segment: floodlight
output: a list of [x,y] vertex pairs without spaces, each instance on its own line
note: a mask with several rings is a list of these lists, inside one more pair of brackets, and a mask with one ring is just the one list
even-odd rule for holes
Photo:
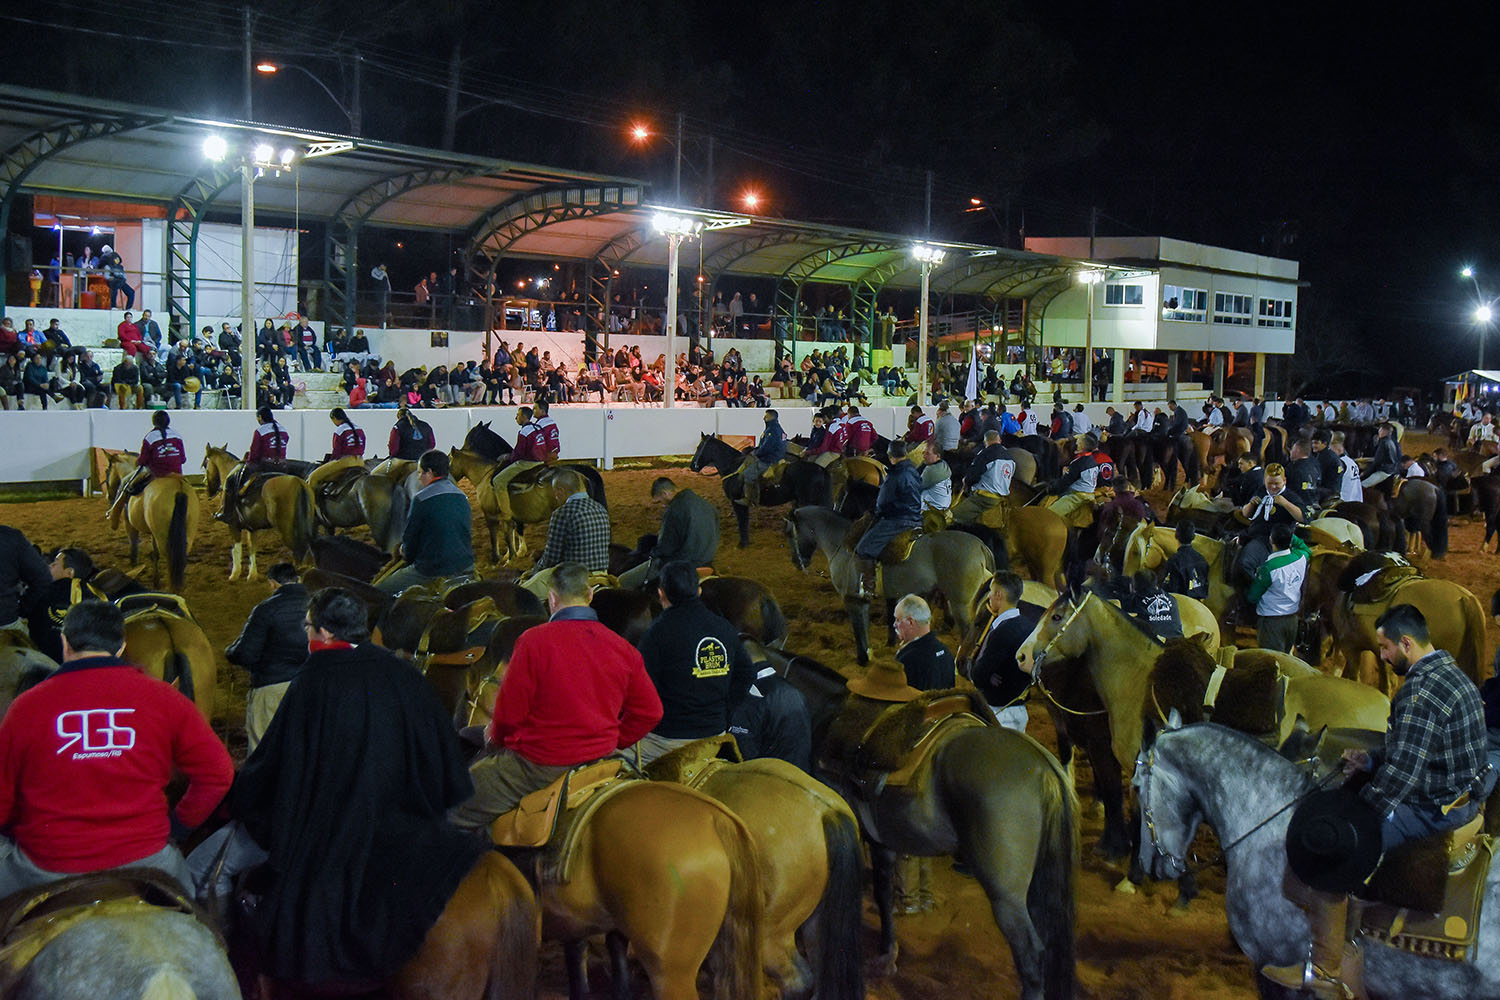
[[1492,318],[1492,311],[1490,306],[1486,305],[1481,305],[1475,311],[1474,316],[1476,321],[1480,323],[1489,323]]
[[206,158],[215,162],[223,161],[228,151],[228,143],[221,135],[209,135],[203,141],[203,153]]
[[1474,273],[1472,267],[1466,266],[1460,272],[1462,277],[1467,278],[1472,278]]
[[274,75],[280,68],[277,64],[269,62],[259,62],[255,67],[258,72],[265,75]]
[[259,164],[269,164],[273,161],[274,151],[272,146],[265,143],[261,143],[256,146],[254,150],[254,161]]
[[660,212],[653,217],[653,227],[658,233],[688,237],[695,235],[702,229],[703,225],[702,221],[691,217],[672,213]]
[[1080,283],[1089,284],[1095,284],[1103,281],[1105,277],[1105,272],[1098,270],[1081,271],[1077,275],[1077,279]]
[[281,166],[285,169],[290,167],[296,155],[296,150],[292,148],[284,148],[280,154],[280,160]]
[[926,264],[938,264],[944,259],[946,252],[941,248],[925,243],[916,243],[911,249],[912,255],[918,260]]

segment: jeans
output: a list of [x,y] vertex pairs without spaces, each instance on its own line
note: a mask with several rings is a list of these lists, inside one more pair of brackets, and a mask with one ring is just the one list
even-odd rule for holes
[[203,895],[208,879],[213,878],[212,894],[222,900],[230,896],[236,876],[265,862],[270,856],[249,834],[239,822],[231,822],[206,838],[186,859],[187,868],[198,894]]
[[133,308],[135,294],[133,289],[127,281],[117,279],[109,282],[108,286],[110,290],[110,305],[112,309],[117,296],[123,295],[125,301],[123,308],[127,310]]
[[[25,889],[73,877],[73,873],[59,873],[44,869],[34,863],[19,846],[7,837],[0,836],[0,898]],[[190,895],[194,886],[188,867],[178,849],[169,842],[157,852],[119,867],[138,867],[155,869],[177,881]]]
[[1382,822],[1382,852],[1388,852],[1400,845],[1437,833],[1448,831],[1464,825],[1477,815],[1481,805],[1481,801],[1473,801],[1444,815],[1439,807],[1425,804],[1401,803]]
[[321,370],[323,366],[322,356],[316,344],[310,345],[304,345],[298,346],[298,355],[302,366],[305,371]]

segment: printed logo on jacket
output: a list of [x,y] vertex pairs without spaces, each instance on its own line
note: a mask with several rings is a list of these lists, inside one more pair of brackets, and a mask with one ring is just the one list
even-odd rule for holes
[[80,749],[71,755],[74,760],[117,757],[135,746],[136,730],[123,724],[122,717],[132,714],[135,709],[93,709],[64,712],[56,717],[56,733],[63,742],[56,752],[59,756],[75,747]]
[[726,676],[730,669],[730,658],[728,650],[722,641],[712,636],[705,636],[699,641],[695,654],[693,672],[694,678],[708,678]]

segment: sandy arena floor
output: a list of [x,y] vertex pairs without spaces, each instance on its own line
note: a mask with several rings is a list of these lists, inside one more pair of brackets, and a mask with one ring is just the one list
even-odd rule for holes
[[[1256,997],[1249,966],[1230,938],[1225,918],[1223,869],[1203,873],[1202,894],[1187,916],[1169,917],[1175,886],[1149,886],[1133,896],[1112,891],[1122,872],[1094,860],[1090,851],[1103,823],[1085,797],[1078,907],[1078,997],[1094,1000],[1224,1000]],[[753,521],[753,548],[741,551],[734,545],[731,513],[716,480],[674,468],[621,470],[605,473],[615,541],[633,546],[638,535],[656,529],[660,511],[647,500],[650,482],[664,472],[721,506],[726,532],[718,563],[719,572],[759,578],[775,591],[792,627],[787,647],[849,671],[855,671],[846,616],[826,579],[797,572],[782,540],[780,511],[757,511]],[[985,898],[975,882],[953,874],[945,859],[936,863],[938,906],[932,913],[897,919],[902,961],[895,977],[869,983],[869,996],[881,1000],[1016,996],[1016,982],[1007,947],[994,924]],[[187,597],[213,643],[221,649],[234,638],[252,606],[269,592],[265,583],[227,583],[230,539],[226,529],[206,517],[201,524],[188,576]],[[76,544],[90,551],[102,566],[124,567],[129,549],[123,536],[107,532],[102,499],[75,499],[0,506],[0,521],[19,528],[43,548]],[[1459,517],[1452,525],[1452,551],[1446,560],[1426,565],[1427,574],[1463,583],[1486,604],[1500,579],[1496,555],[1477,552],[1483,529],[1477,520]],[[244,754],[243,720],[246,674],[221,662],[215,726],[238,757]],[[548,945],[543,973],[543,996],[567,995],[558,948]],[[1035,707],[1030,733],[1055,750],[1054,733],[1044,711]],[[268,536],[262,540],[261,569],[282,557]],[[867,955],[875,949],[873,904],[866,902]],[[1086,762],[1079,760],[1078,787],[1090,787]],[[1166,496],[1149,495],[1154,509],[1164,511]],[[890,660],[891,650],[877,642],[874,655]],[[542,530],[537,526],[527,539],[539,549]],[[1491,625],[1490,650],[1500,636]],[[483,533],[482,522],[476,520],[476,541]]]

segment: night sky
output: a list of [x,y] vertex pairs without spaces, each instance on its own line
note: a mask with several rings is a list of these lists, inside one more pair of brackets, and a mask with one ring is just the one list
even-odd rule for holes
[[[1330,389],[1425,384],[1475,363],[1474,290],[1457,272],[1473,264],[1482,287],[1500,296],[1500,237],[1497,233],[1500,81],[1489,31],[1472,8],[1425,8],[1397,22],[1368,8],[1304,5],[969,3],[769,2],[733,5],[680,2],[605,4],[590,0],[509,3],[291,1],[257,4],[256,54],[303,64],[347,100],[347,53],[362,51],[366,136],[435,147],[444,141],[445,84],[455,49],[462,70],[454,147],[465,152],[643,177],[669,196],[673,153],[665,135],[678,111],[686,116],[684,199],[702,203],[710,134],[714,141],[713,207],[742,209],[741,193],[760,191],[767,214],[922,234],[926,171],[933,171],[932,235],[1019,245],[1023,234],[1085,236],[1095,207],[1101,235],[1164,235],[1299,259],[1304,281],[1298,343],[1318,342],[1315,379]],[[240,7],[208,0],[187,20],[170,0],[137,0],[128,18],[104,18],[84,0],[59,0],[41,9],[0,13],[10,44],[0,74],[6,81],[238,118],[241,106]],[[255,82],[256,119],[344,132],[348,120],[309,79],[288,72]],[[630,123],[644,121],[658,133],[643,146],[628,141]],[[1500,335],[1491,334],[1490,367],[1500,367]],[[994,211],[963,212],[977,196]]]

